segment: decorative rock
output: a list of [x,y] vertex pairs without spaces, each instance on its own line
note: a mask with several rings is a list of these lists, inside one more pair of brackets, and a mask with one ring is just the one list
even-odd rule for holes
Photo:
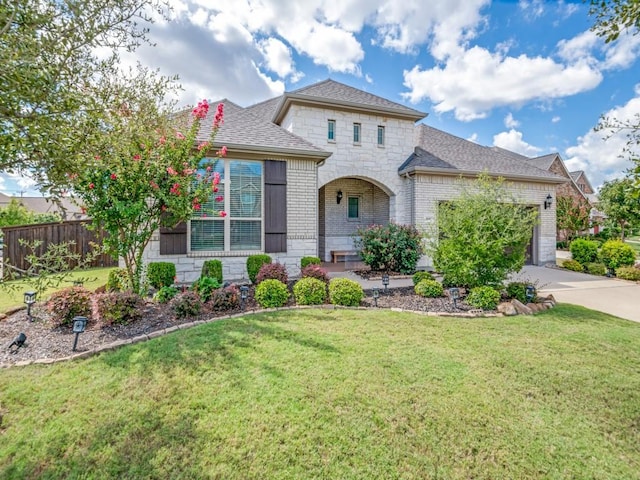
[[555,306],[557,302],[552,294],[549,294],[548,296],[543,299],[543,303],[547,303],[548,302],[552,304],[552,306]]
[[514,316],[518,314],[518,313],[514,305],[510,303],[506,302],[505,302],[498,305],[497,310],[498,312],[503,314],[507,316]]
[[512,299],[511,303],[514,307],[518,313],[518,314],[531,315],[533,314],[533,311],[527,306],[522,303],[516,299]]
[[6,314],[0,313],[0,321],[5,319],[9,317]]

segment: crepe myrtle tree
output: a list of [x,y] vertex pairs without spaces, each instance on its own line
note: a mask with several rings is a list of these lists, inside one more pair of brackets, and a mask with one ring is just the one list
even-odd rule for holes
[[[194,211],[200,211],[213,194],[217,202],[222,201],[222,197],[216,195],[220,178],[212,165],[226,154],[226,146],[219,150],[214,158],[204,159],[223,119],[223,105],[219,104],[212,123],[211,135],[207,141],[196,144],[196,135],[209,110],[209,104],[204,99],[190,112],[173,115],[170,123],[149,128],[150,123],[144,125],[145,120],[151,122],[158,110],[152,105],[142,105],[138,111],[121,106],[115,114],[113,143],[94,156],[82,173],[69,174],[69,181],[76,197],[80,199],[84,211],[92,220],[92,227],[104,229],[108,234],[104,241],[104,250],[125,263],[128,286],[134,292],[141,292],[142,257],[154,231],[162,226],[171,227],[191,217]],[[226,216],[223,210],[212,210],[201,214]]]

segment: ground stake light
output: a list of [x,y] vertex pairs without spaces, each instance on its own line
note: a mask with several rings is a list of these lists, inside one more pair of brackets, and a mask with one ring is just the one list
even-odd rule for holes
[[535,287],[532,285],[527,285],[525,288],[525,296],[527,300],[527,304],[531,302],[535,296]]
[[79,316],[73,318],[73,333],[75,333],[75,337],[72,351],[76,351],[77,347],[78,340],[79,334],[85,331],[87,321],[87,317]]
[[378,299],[380,294],[379,293],[379,289],[374,287],[372,292],[375,305],[375,307],[378,307]]
[[242,310],[246,309],[245,308],[246,301],[248,296],[249,287],[245,285],[240,286],[241,306]]
[[30,321],[34,320],[33,319],[31,314],[31,310],[32,306],[36,301],[36,297],[37,293],[33,291],[28,291],[24,293],[24,302],[27,306],[27,316]]
[[457,308],[457,301],[459,298],[459,290],[457,287],[453,287],[449,289],[450,297],[452,299],[454,308],[458,309]]
[[389,280],[389,275],[385,273],[385,274],[382,275],[382,283],[384,287],[384,291],[386,294],[388,290]]

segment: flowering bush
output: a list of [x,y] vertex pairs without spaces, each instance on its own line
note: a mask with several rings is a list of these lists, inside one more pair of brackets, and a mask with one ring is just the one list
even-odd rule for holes
[[261,267],[256,277],[256,284],[259,284],[263,281],[267,279],[275,279],[280,281],[286,285],[288,282],[288,276],[286,268],[283,264],[277,263],[269,263],[261,266]]
[[[217,193],[220,176],[211,166],[217,159],[204,160],[223,117],[223,104],[218,105],[208,141],[197,144],[196,140],[202,121],[208,115],[209,105],[203,100],[188,114],[168,114],[151,105],[144,105],[134,112],[125,106],[113,114],[113,143],[102,147],[79,173],[69,174],[69,182],[77,197],[82,201],[85,213],[92,218],[94,226],[103,228],[109,235],[105,237],[104,244],[106,252],[123,260],[127,273],[127,287],[135,292],[141,291],[142,255],[154,232],[161,226],[171,227],[191,217],[193,212],[202,210],[211,195]],[[224,216],[226,212],[212,211],[207,214]],[[218,157],[226,152],[224,148],[218,151]]]
[[119,324],[124,325],[134,322],[142,317],[142,312],[143,302],[140,296],[131,292],[115,292],[111,293],[107,293],[97,296],[96,305],[98,317],[104,324],[109,325]]
[[89,316],[91,311],[90,291],[85,288],[78,286],[74,286],[54,292],[46,304],[46,308],[50,314],[52,322],[57,326],[70,325],[73,323],[73,318],[77,316]]
[[308,277],[314,278],[322,281],[326,284],[328,284],[330,279],[329,278],[327,270],[316,264],[310,264],[301,270],[301,277],[305,278]]
[[384,271],[395,271],[403,273],[410,273],[414,271],[418,260],[424,251],[421,233],[413,226],[390,223],[386,225],[374,225],[359,229],[356,233],[358,237],[354,239],[354,245],[359,250],[362,261],[373,270]]

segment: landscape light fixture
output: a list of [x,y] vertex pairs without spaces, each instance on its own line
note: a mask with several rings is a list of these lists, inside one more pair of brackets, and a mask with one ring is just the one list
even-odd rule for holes
[[378,288],[373,288],[373,291],[372,291],[375,307],[378,307],[378,299],[380,294]]
[[529,284],[525,288],[525,296],[527,300],[527,303],[529,303],[534,299],[535,295],[535,288],[534,286]]
[[[13,340],[11,344],[10,344],[8,348],[10,352],[15,354],[25,343],[27,338],[25,334],[21,331]],[[14,345],[17,348],[13,349]]]
[[457,309],[457,301],[459,298],[460,293],[459,292],[459,288],[455,287],[453,287],[449,289],[450,298],[452,299],[454,308]]
[[75,337],[72,351],[76,351],[79,334],[85,331],[87,321],[87,317],[82,316],[78,316],[73,318],[73,333],[75,333]]
[[340,204],[343,197],[343,193],[340,189],[339,191],[338,189],[336,198],[337,204]]
[[37,293],[33,291],[28,291],[24,293],[24,302],[27,306],[27,316],[30,321],[34,320],[33,319],[31,313],[31,309],[32,305],[36,303],[36,297]]
[[382,275],[382,283],[384,287],[384,291],[386,294],[388,290],[389,280],[389,275],[385,273],[385,274]]
[[544,209],[548,209],[551,207],[553,199],[551,195],[552,194],[548,194],[544,202]]
[[245,285],[240,286],[240,287],[241,307],[243,311],[245,309],[245,305],[248,295],[249,287],[246,285]]
[[82,287],[84,283],[84,281],[79,279],[73,281],[73,286],[76,287]]

